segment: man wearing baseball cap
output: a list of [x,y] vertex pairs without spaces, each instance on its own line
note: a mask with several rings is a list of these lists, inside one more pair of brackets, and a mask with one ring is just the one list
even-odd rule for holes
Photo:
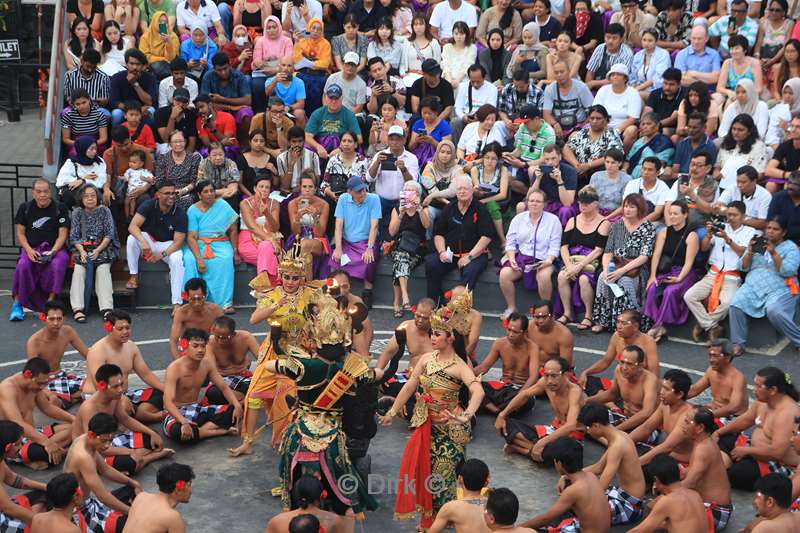
[[344,54],[343,61],[343,67],[340,71],[329,76],[325,84],[324,92],[333,85],[338,85],[342,90],[342,105],[351,111],[355,114],[361,113],[367,100],[367,87],[365,81],[357,74],[360,57],[357,53],[351,51]]
[[363,280],[364,284],[362,299],[369,309],[372,305],[372,288],[377,269],[378,251],[378,227],[381,217],[381,202],[377,194],[367,193],[367,184],[358,176],[352,176],[347,183],[347,192],[341,195],[337,201],[335,213],[334,249],[329,264],[332,270],[340,269],[345,271],[350,277]]
[[363,137],[354,113],[342,105],[343,88],[337,84],[331,84],[325,88],[323,101],[324,105],[313,112],[306,126],[306,144],[316,151],[320,158],[327,160],[329,156],[329,151],[333,150],[339,146],[340,136],[347,131],[355,133],[359,145],[363,144]]
[[449,121],[455,105],[454,89],[448,81],[442,78],[442,70],[438,62],[432,58],[428,58],[423,61],[421,67],[422,73],[422,77],[416,80],[409,91],[407,92],[406,111],[419,117],[420,111],[419,106],[423,97],[432,96],[438,97],[440,101],[441,110],[439,114],[440,119]]
[[197,130],[196,126],[197,116],[196,111],[190,105],[191,92],[186,88],[178,87],[173,90],[171,102],[159,108],[156,112],[155,117],[157,149],[157,154],[169,152],[168,139],[170,134],[176,130],[182,131],[186,140],[186,149],[189,153],[194,151],[197,143]]
[[416,181],[419,176],[419,166],[417,157],[405,149],[405,132],[401,126],[393,125],[388,130],[388,148],[377,153],[370,164],[367,175],[367,181],[375,183],[375,192],[380,197],[383,219],[388,224],[389,215],[392,209],[398,207],[399,196],[406,181]]
[[541,111],[533,105],[526,105],[521,108],[515,121],[518,125],[517,131],[515,135],[515,148],[513,152],[504,155],[504,160],[516,169],[523,171],[527,178],[527,168],[536,165],[541,157],[545,146],[556,143],[556,137],[553,128],[543,120]]

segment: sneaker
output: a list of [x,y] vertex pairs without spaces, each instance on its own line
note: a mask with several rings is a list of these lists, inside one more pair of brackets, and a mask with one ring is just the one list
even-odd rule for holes
[[9,316],[9,321],[24,321],[24,312],[23,308],[19,302],[14,302],[12,306],[11,312]]
[[365,306],[366,306],[368,310],[372,309],[373,299],[373,294],[371,289],[364,289],[361,294],[361,297]]

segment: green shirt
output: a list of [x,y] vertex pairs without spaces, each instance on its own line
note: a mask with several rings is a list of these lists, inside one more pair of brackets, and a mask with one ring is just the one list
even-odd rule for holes
[[537,133],[535,139],[523,123],[520,125],[515,136],[515,144],[520,150],[520,158],[524,161],[530,161],[539,159],[542,155],[544,147],[550,144],[555,144],[556,138],[554,131],[551,126],[541,119],[541,125]]

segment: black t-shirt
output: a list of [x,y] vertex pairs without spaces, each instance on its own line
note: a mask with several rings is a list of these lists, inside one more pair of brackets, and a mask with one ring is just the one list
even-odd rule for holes
[[164,242],[173,240],[175,232],[183,233],[187,233],[188,222],[186,210],[176,205],[167,213],[162,212],[158,203],[158,200],[154,198],[146,201],[141,204],[137,210],[137,214],[141,215],[145,219],[141,227],[141,231],[148,233],[153,239],[159,242]]
[[440,101],[441,109],[455,105],[454,91],[452,85],[446,80],[442,78],[437,86],[433,88],[425,84],[425,89],[423,95],[423,83],[426,83],[423,76],[414,82],[409,93],[407,91],[406,107],[406,111],[411,113],[411,104],[412,96],[417,96],[421,102],[423,98],[430,96],[437,96]]
[[[197,116],[195,110],[191,108],[184,109],[183,117],[175,123],[175,128],[183,132],[184,136],[187,141],[191,137],[197,137],[196,120]],[[154,118],[156,126],[154,133],[156,141],[160,143],[167,143],[167,139],[162,139],[157,129],[167,126],[172,109],[171,105],[158,108]]]
[[[104,2],[101,0],[92,0],[92,12],[90,18],[89,16],[90,23],[95,14],[104,14]],[[84,16],[83,15],[78,8],[78,0],[67,0],[66,11],[69,14],[75,14],[80,16]]]
[[649,94],[646,105],[651,108],[658,116],[660,121],[669,117],[673,112],[677,111],[687,91],[684,87],[680,87],[678,92],[672,100],[667,99],[663,94],[663,89],[658,89],[654,90]]
[[491,218],[485,205],[477,199],[473,199],[466,213],[462,214],[458,207],[458,202],[454,200],[445,206],[436,219],[434,229],[434,235],[443,236],[446,244],[455,254],[468,253],[476,244],[481,237],[494,238],[495,232]]
[[800,150],[794,148],[792,140],[787,140],[780,144],[771,158],[779,162],[778,169],[785,171],[795,171],[800,169]]
[[63,205],[52,199],[46,208],[41,208],[33,200],[20,205],[13,223],[24,226],[26,238],[30,246],[35,248],[45,241],[54,244],[58,237],[59,228],[69,228],[69,218],[67,210]]

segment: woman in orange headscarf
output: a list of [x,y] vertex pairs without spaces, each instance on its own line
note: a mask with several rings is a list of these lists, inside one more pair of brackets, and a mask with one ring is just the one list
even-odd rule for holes
[[305,107],[307,116],[322,105],[322,93],[330,68],[333,63],[331,43],[324,38],[324,24],[319,18],[312,18],[307,25],[309,36],[301,39],[295,44],[293,52],[295,68],[298,72],[297,76],[304,82],[306,89]]
[[139,43],[139,48],[146,56],[150,65],[160,61],[169,62],[173,60],[180,52],[180,42],[178,37],[169,25],[169,19],[166,11],[157,11],[152,17],[147,31],[141,37]]

